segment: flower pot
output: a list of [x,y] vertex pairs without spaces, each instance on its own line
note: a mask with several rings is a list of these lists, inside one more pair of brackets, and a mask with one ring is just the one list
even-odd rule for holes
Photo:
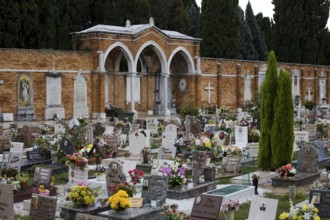
[[224,213],[225,219],[226,220],[234,220],[234,216],[235,212],[234,210],[230,210],[230,211]]

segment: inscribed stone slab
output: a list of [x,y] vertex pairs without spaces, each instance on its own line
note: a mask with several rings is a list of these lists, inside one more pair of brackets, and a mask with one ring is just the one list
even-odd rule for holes
[[306,172],[317,173],[318,171],[318,152],[316,148],[313,144],[307,143],[303,143],[298,153],[297,171]]
[[51,220],[55,219],[56,208],[57,202],[57,197],[52,197],[36,195],[33,195],[31,199],[30,215],[29,219],[32,220],[41,220],[39,219],[46,220]]
[[322,218],[329,218],[330,216],[330,190],[311,190],[310,192],[309,199],[310,203],[312,200],[314,196],[314,206],[319,209],[318,215]]
[[22,157],[23,157],[23,149],[24,143],[16,142],[12,142],[12,146],[10,150],[10,167],[17,169],[18,173],[20,173]]
[[235,126],[235,146],[239,146],[241,148],[245,148],[248,143],[248,127],[246,126]]
[[7,220],[14,220],[14,204],[13,197],[14,199],[13,191],[13,187],[12,185],[0,183],[0,219]]
[[252,197],[251,199],[251,203],[248,220],[266,220],[264,219],[270,220],[274,220],[276,219],[276,215],[278,204],[278,200],[276,199],[272,199],[261,197]]
[[143,133],[138,132],[134,132],[129,135],[129,151],[132,156],[139,156],[143,148],[146,147],[146,138]]
[[155,118],[146,118],[146,127],[148,131],[149,129],[151,133],[158,133],[158,120]]
[[41,167],[37,166],[35,170],[33,181],[33,185],[37,187],[41,184],[45,185],[47,187],[51,186],[50,185],[51,180],[52,170],[51,168]]
[[167,177],[165,176],[152,175],[152,176],[144,178],[143,185],[142,194],[141,196],[144,200],[144,202],[149,202],[152,200],[158,200],[160,201],[160,205],[162,205],[166,202],[167,188],[168,188]]
[[79,72],[75,79],[74,84],[74,103],[73,116],[76,118],[82,116],[88,116],[87,96],[87,83],[83,75]]
[[202,194],[198,196],[195,199],[191,213],[192,218],[193,217],[206,218],[204,219],[216,220],[220,219],[219,217],[219,213],[221,205],[223,198],[224,197],[220,196],[207,195]]
[[158,159],[163,159],[165,160],[170,159],[174,159],[176,155],[176,152],[177,148],[175,147],[165,147],[163,146],[159,148]]

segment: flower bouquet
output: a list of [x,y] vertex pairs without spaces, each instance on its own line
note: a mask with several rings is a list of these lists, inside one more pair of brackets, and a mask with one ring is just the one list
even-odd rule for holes
[[229,201],[222,204],[220,210],[220,212],[225,213],[226,213],[230,211],[238,211],[240,207],[239,201],[235,200],[228,199],[230,200]]
[[162,210],[161,215],[165,215],[167,220],[182,220],[186,218],[186,215],[182,212],[177,211],[178,205],[176,204],[170,205],[164,204],[163,207],[163,212]]
[[186,164],[183,164],[182,161],[177,160],[173,162],[175,163],[174,164],[171,168],[171,166],[164,166],[162,170],[163,175],[169,176],[168,177],[168,185],[171,187],[180,187],[187,182],[186,173]]
[[50,191],[49,190],[45,188],[45,186],[41,184],[38,188],[35,188],[35,193],[45,196],[49,196]]
[[75,153],[71,155],[67,155],[67,160],[66,164],[69,166],[70,166],[74,169],[76,167],[82,169],[80,170],[84,170],[87,166],[88,162],[87,158],[84,158],[81,154],[77,153]]
[[296,172],[296,169],[290,164],[286,164],[288,165],[285,165],[276,170],[276,171],[281,177],[284,176],[292,177],[295,176]]
[[128,172],[131,178],[131,182],[135,185],[138,183],[142,183],[141,182],[142,177],[143,179],[144,173],[143,171],[136,170],[138,169],[132,169],[134,170],[129,170]]
[[121,210],[130,207],[130,200],[127,198],[129,197],[127,193],[123,190],[120,190],[112,196],[109,197],[108,202],[110,205],[111,209],[117,210]]
[[121,128],[125,126],[125,122],[121,120],[120,120],[116,122],[115,125],[116,127]]
[[112,187],[110,188],[110,192],[111,191],[115,194],[121,190],[125,191],[128,195],[130,197],[132,197],[137,194],[137,192],[135,186],[130,185],[128,182],[124,182],[126,183],[116,184]]
[[309,204],[304,204],[300,207],[295,207],[294,208],[293,203],[290,199],[290,211],[281,213],[279,217],[280,220],[292,220],[296,219],[307,220],[318,220],[322,219],[318,216],[318,209],[313,205],[317,198],[315,197],[313,197],[311,203]]
[[79,184],[74,186],[73,187],[69,192],[68,199],[70,200],[76,205],[85,206],[89,206],[95,203],[95,197],[99,196],[98,195],[97,192],[90,188],[84,184]]

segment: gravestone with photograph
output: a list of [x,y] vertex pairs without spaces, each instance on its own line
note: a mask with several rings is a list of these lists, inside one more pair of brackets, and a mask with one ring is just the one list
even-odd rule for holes
[[13,186],[9,184],[6,184],[0,183],[0,219],[6,220],[5,219],[9,220],[13,220],[14,218],[14,203]]
[[121,184],[126,182],[126,177],[122,170],[122,167],[120,163],[116,161],[111,161],[109,165],[108,169],[106,173],[106,182],[107,186],[108,196],[112,195],[113,193],[111,190],[111,188],[118,184]]
[[249,143],[248,145],[249,149],[249,151],[248,149],[249,155],[247,155],[251,158],[257,158],[258,156],[259,147],[259,143]]
[[33,179],[33,186],[37,187],[41,184],[48,188],[50,187],[51,181],[52,169],[50,168],[36,166],[35,171]]
[[54,126],[54,135],[60,136],[64,134],[65,133],[65,129],[63,125],[59,123],[56,123]]
[[30,214],[29,219],[32,220],[41,220],[39,219],[47,220],[51,220],[55,219],[56,210],[57,202],[57,197],[52,197],[36,195],[34,194],[31,199]]
[[264,219],[270,220],[274,220],[276,219],[276,215],[278,204],[278,200],[276,199],[272,199],[261,197],[252,197],[251,199],[251,203],[250,207],[248,220],[266,220]]
[[28,125],[24,125],[23,128],[23,136],[24,146],[27,147],[31,147],[32,145],[33,140],[32,137],[32,130],[30,126]]
[[71,141],[67,138],[62,138],[59,144],[60,144],[60,150],[64,152],[64,154],[67,154],[65,155],[69,154],[69,155],[73,154],[73,153],[75,149],[75,147]]
[[1,171],[2,169],[10,167],[10,153],[9,151],[5,151],[5,153],[4,151],[2,156]]
[[140,156],[140,154],[143,148],[146,147],[146,136],[143,134],[139,132],[134,132],[129,135],[129,151],[131,155],[131,156],[136,157]]
[[146,118],[146,128],[148,131],[149,129],[151,133],[158,133],[158,119],[156,118]]
[[147,203],[152,201],[156,201],[157,205],[157,206],[161,206],[166,203],[167,190],[168,186],[167,177],[165,176],[152,175],[144,178],[143,183],[142,195],[140,196],[145,200],[142,202]]
[[313,201],[314,201],[314,205],[318,210],[318,215],[322,218],[330,218],[330,190],[312,190],[314,189],[310,190],[309,198],[309,202],[311,202],[313,198],[314,197],[315,197]]
[[235,146],[237,146],[241,148],[245,148],[247,146],[248,142],[248,127],[246,126],[235,126]]
[[191,213],[191,218],[189,219],[196,220],[206,219],[213,220],[220,220],[220,215],[219,213],[223,198],[222,196],[217,196],[201,194],[195,198]]
[[21,165],[23,154],[23,149],[24,143],[18,142],[12,142],[12,145],[10,151],[10,166],[11,168],[15,168],[18,172],[19,173],[20,173]]

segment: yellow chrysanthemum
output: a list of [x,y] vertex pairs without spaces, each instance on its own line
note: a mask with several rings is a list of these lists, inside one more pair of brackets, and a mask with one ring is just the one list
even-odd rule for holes
[[302,216],[298,216],[297,220],[303,220],[303,217]]
[[211,143],[210,140],[206,140],[204,144],[206,146],[204,147],[210,148],[211,147]]
[[314,213],[318,213],[318,209],[315,207],[314,206],[313,211]]
[[307,204],[304,204],[302,207],[302,211],[305,212],[306,212],[308,208]]
[[288,213],[284,212],[281,214],[280,214],[279,218],[280,220],[284,220],[288,217]]
[[314,215],[314,220],[320,220],[320,217],[318,215]]
[[126,197],[127,199],[128,195],[127,192],[123,190],[119,190],[116,194],[116,196],[122,197]]

